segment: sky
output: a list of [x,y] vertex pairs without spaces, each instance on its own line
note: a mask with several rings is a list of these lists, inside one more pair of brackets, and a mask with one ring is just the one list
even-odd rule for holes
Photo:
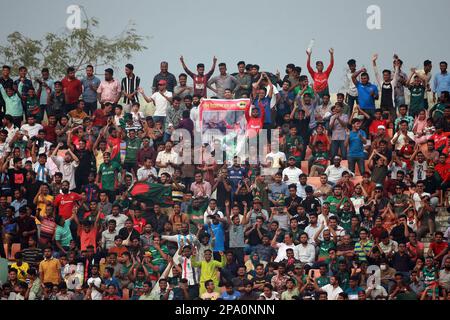
[[[169,62],[169,71],[177,75],[182,71],[179,56],[183,55],[188,66],[194,70],[197,63],[202,62],[209,68],[214,54],[220,62],[227,63],[229,72],[235,72],[238,60],[261,65],[262,70],[274,72],[278,69],[283,75],[286,64],[293,63],[301,67],[306,72],[306,47],[314,37],[313,60],[324,60],[327,65],[329,58],[328,49],[333,46],[335,53],[335,67],[330,78],[330,88],[333,93],[340,89],[347,60],[354,57],[359,65],[369,67],[372,54],[379,53],[379,68],[391,68],[394,51],[405,63],[404,69],[408,72],[411,67],[420,67],[426,58],[434,62],[433,74],[438,71],[438,62],[449,59],[450,43],[447,39],[449,0],[418,1],[386,0],[317,0],[313,1],[295,0],[245,0],[167,0],[163,1],[145,0],[122,1],[116,0],[92,0],[88,1],[64,0],[17,0],[8,2],[8,10],[0,10],[0,41],[4,46],[8,34],[18,31],[29,37],[39,39],[49,32],[64,32],[67,17],[66,8],[73,3],[84,7],[89,17],[96,17],[99,21],[98,35],[116,36],[133,20],[139,34],[150,38],[143,43],[148,49],[135,55],[130,61],[123,61],[123,65],[129,62],[134,64],[136,74],[140,76],[144,87],[149,88],[154,75],[159,72],[159,62],[165,60]],[[366,11],[370,5],[379,5],[381,16],[381,30],[369,30],[365,24],[369,16]],[[116,77],[123,77],[123,70],[116,70]]]

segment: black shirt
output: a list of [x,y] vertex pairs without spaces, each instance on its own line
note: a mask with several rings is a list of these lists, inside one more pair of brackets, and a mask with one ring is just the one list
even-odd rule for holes
[[424,191],[425,192],[430,194],[434,194],[436,191],[441,189],[441,187],[437,180],[434,176],[430,176],[432,177],[427,177],[424,181],[424,186],[425,184]]
[[18,189],[25,184],[25,180],[26,170],[22,168],[22,169],[15,170],[17,169],[8,169],[8,174],[11,187],[12,191],[13,191]]
[[[404,236],[404,230],[405,230],[403,225],[399,225],[399,226],[394,227],[391,231],[390,235],[393,237],[393,240],[399,243],[405,244],[408,242],[408,238]],[[408,229],[409,233],[412,233],[413,231],[409,226]]]
[[401,256],[399,252],[397,252],[393,255],[391,264],[394,269],[399,272],[406,272],[410,271],[413,265],[411,260],[407,253],[402,254]]
[[[262,243],[262,239],[259,236],[258,232],[255,227],[255,229],[252,230],[248,236],[248,244],[251,246],[255,246]],[[268,232],[263,227],[262,229],[261,227],[260,232],[263,236],[267,234]]]
[[163,232],[165,223],[169,222],[168,221],[168,219],[167,215],[161,213],[158,217],[154,212],[151,212],[147,220],[148,223],[152,225],[153,230],[160,234]]
[[[291,215],[295,215],[297,212],[297,207],[301,204],[302,200],[302,198],[296,195],[293,199],[290,195],[287,199],[286,197],[285,201],[286,207],[290,209],[288,210]],[[291,207],[291,205],[294,201],[294,203]]]
[[317,198],[313,197],[310,198],[306,197],[302,202],[302,204],[305,208],[305,210],[308,214],[313,213],[317,213],[317,207],[321,205],[321,203]]

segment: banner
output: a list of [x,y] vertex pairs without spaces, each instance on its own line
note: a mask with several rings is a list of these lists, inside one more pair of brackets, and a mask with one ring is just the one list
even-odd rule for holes
[[203,99],[200,104],[199,111],[202,139],[202,143],[207,143],[211,146],[215,145],[215,141],[220,141],[223,149],[226,153],[226,158],[231,159],[236,155],[243,157],[245,150],[245,133],[247,124],[245,116],[245,111],[250,105],[250,99],[237,99],[233,100],[215,99]]

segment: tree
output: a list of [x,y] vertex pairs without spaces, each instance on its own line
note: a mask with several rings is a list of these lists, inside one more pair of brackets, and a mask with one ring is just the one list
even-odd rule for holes
[[118,62],[124,59],[130,59],[133,53],[142,51],[148,48],[143,45],[143,41],[148,37],[141,36],[136,33],[135,25],[131,22],[121,34],[115,37],[111,38],[95,35],[95,30],[98,29],[98,22],[94,17],[84,20],[86,28],[76,29],[59,34],[47,33],[42,40],[34,40],[27,37],[18,32],[11,33],[7,38],[9,46],[0,46],[0,60],[5,64],[12,66],[12,73],[16,75],[20,66],[27,66],[31,78],[40,76],[40,72],[43,67],[48,67],[55,78],[62,78],[66,73],[67,67],[72,66],[78,71],[83,69],[90,64],[95,68],[102,67],[115,67]]

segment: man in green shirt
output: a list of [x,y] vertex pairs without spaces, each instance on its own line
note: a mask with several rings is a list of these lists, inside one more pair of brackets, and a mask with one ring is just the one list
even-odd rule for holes
[[109,152],[105,152],[103,156],[105,162],[100,165],[97,177],[97,184],[101,184],[101,189],[108,193],[108,196],[111,202],[115,200],[115,191],[118,186],[118,174],[121,168],[121,166],[116,162],[111,161],[111,156]]
[[130,173],[132,168],[136,171],[137,171],[137,154],[140,148],[142,143],[141,139],[136,136],[136,130],[131,128],[128,132],[128,136],[125,141],[126,141],[126,153],[124,163],[124,169]]
[[70,243],[72,240],[72,236],[70,228],[71,223],[70,219],[65,220],[65,219],[59,216],[59,219],[58,224],[56,228],[55,235],[55,241],[56,245],[60,251],[61,254],[65,254],[69,251]]
[[151,255],[151,262],[154,266],[158,266],[160,271],[158,272],[163,273],[167,265],[167,260],[169,256],[169,251],[167,246],[165,245],[161,245],[159,236],[154,236],[153,241],[153,245],[151,245],[146,253],[150,253]]
[[[413,72],[410,76],[408,83],[410,84],[408,88],[410,92],[410,102],[409,115],[415,117],[421,112],[419,111],[425,110],[425,94],[426,90],[424,85],[422,85],[421,79],[417,74],[415,77]],[[414,81],[412,81],[413,75],[414,76]]]
[[285,143],[285,153],[287,158],[292,157],[296,158],[296,166],[300,166],[301,165],[302,157],[302,153],[304,146],[304,142],[301,136],[297,135],[297,129],[296,127],[292,125],[289,131],[289,135],[286,136]]
[[3,88],[3,85],[0,85],[0,92],[4,100],[5,104],[5,114],[10,114],[13,118],[13,124],[20,128],[23,117],[23,109],[21,95],[18,93],[22,92],[23,84],[24,80],[19,82],[17,93],[12,87]]
[[343,196],[342,191],[342,187],[338,185],[336,185],[333,190],[333,195],[326,197],[328,198],[324,201],[330,203],[330,212],[334,214],[337,214],[338,209],[342,209],[343,208],[343,204],[349,201],[348,198]]

